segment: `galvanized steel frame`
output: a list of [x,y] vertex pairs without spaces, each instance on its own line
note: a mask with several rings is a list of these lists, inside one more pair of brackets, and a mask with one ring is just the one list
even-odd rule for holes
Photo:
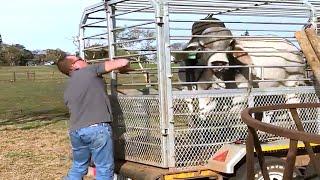
[[[169,15],[172,13],[207,14],[225,14],[243,16],[248,15],[252,16],[257,14],[255,7],[260,6],[260,12],[264,12],[260,16],[273,17],[283,16],[296,17],[304,17],[306,9],[311,11],[311,23],[316,24],[318,23],[315,17],[320,13],[314,9],[320,9],[320,3],[315,0],[304,1],[302,0],[283,0],[279,1],[273,0],[248,0],[244,1],[228,0],[196,0],[198,1],[190,0],[106,0],[95,5],[86,8],[80,23],[79,42],[80,55],[84,57],[85,43],[86,39],[102,38],[107,36],[108,45],[104,46],[109,48],[109,59],[116,58],[115,53],[115,48],[117,44],[115,40],[114,33],[117,29],[116,24],[115,17],[128,13],[141,11],[154,13],[154,19],[139,19],[146,22],[134,26],[140,26],[148,23],[155,24],[157,47],[156,51],[158,62],[157,72],[159,76],[157,84],[159,88],[158,94],[159,102],[160,126],[162,137],[162,155],[164,158],[160,164],[151,164],[156,166],[174,168],[176,167],[175,156],[175,131],[173,106],[173,100],[181,95],[185,92],[174,91],[172,86],[176,84],[172,80],[172,74],[175,68],[172,68],[170,62],[170,54],[175,52],[177,53],[182,52],[170,50],[170,40],[176,38],[188,39],[196,36],[169,36],[170,29],[169,25],[173,22],[194,22],[196,21],[176,20],[170,20]],[[107,32],[95,35],[85,36],[85,28],[107,28]],[[111,72],[112,84],[112,95],[117,97],[117,75]],[[107,21],[107,26],[95,25],[95,23],[88,23],[87,20],[91,18],[96,19],[96,23]],[[90,17],[90,15],[100,11],[105,11],[107,17]],[[229,23],[258,23],[256,22],[251,22],[229,21]],[[252,98],[249,101],[249,106],[254,105]],[[234,8],[230,9],[231,5],[226,5],[226,3],[233,3]],[[206,7],[211,7],[216,6],[217,10],[212,11],[212,9]],[[277,5],[268,7],[263,7],[263,5],[267,6],[272,3]],[[207,92],[197,92],[199,93],[206,97]],[[95,62],[103,60],[98,59],[90,62]],[[300,23],[288,23],[293,24],[303,25]],[[200,68],[198,67],[184,67],[187,68]],[[132,55],[121,57],[132,57]],[[309,2],[313,4],[305,4]],[[122,12],[116,14],[117,11]]]

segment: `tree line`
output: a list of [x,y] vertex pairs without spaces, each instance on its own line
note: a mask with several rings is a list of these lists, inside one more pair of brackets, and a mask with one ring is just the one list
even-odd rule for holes
[[[124,42],[118,44],[116,50],[116,56],[135,55],[141,61],[154,61],[156,56],[151,53],[156,51],[155,31],[153,30],[137,28],[132,29],[127,29],[117,32],[116,35],[119,42]],[[0,35],[0,66],[15,66],[38,65],[42,65],[49,61],[54,63],[62,56],[67,53],[62,50],[60,49],[55,49],[37,50],[31,51],[27,49],[21,44],[13,44],[11,45],[3,43]],[[86,46],[91,50],[85,50],[84,53],[85,59],[97,59],[108,58],[109,54],[108,49],[108,45],[100,43],[90,44]],[[181,47],[183,45],[180,43],[175,43],[174,47],[175,46]],[[77,51],[76,54],[80,54]],[[95,45],[97,48],[95,49]]]
[[16,66],[37,65],[42,65],[46,63],[47,62],[56,62],[61,55],[65,53],[65,52],[59,49],[53,49],[39,50],[31,51],[27,49],[22,45],[18,44],[8,45],[10,44],[2,44],[0,48],[0,65],[3,66]]

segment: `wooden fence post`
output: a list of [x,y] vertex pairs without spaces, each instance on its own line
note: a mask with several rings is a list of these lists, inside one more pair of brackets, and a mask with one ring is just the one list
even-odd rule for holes
[[16,72],[13,72],[13,82],[17,81],[16,80]]

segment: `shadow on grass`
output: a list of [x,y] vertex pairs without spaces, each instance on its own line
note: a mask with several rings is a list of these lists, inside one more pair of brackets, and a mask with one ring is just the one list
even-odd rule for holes
[[5,118],[0,118],[0,130],[8,130],[21,129],[25,130],[30,129],[34,129],[52,124],[53,124],[59,121],[68,119],[68,114],[69,113],[64,110],[58,109],[52,109],[48,110],[41,110],[37,111],[25,112],[22,111],[18,113],[13,113],[9,116],[5,116]]

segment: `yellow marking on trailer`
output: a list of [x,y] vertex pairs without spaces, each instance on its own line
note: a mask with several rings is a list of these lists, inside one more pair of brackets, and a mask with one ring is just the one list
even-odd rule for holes
[[[266,143],[261,145],[262,151],[266,152],[269,151],[274,151],[285,150],[289,149],[289,140],[282,140],[278,141],[269,143],[271,144]],[[297,147],[300,148],[304,148],[305,146],[303,142],[299,141]],[[318,146],[319,144],[310,143],[311,146]]]
[[202,171],[183,172],[172,174],[166,175],[164,176],[164,180],[176,180],[189,179],[200,178],[213,177],[217,177],[217,173],[213,171],[209,170],[200,170]]

